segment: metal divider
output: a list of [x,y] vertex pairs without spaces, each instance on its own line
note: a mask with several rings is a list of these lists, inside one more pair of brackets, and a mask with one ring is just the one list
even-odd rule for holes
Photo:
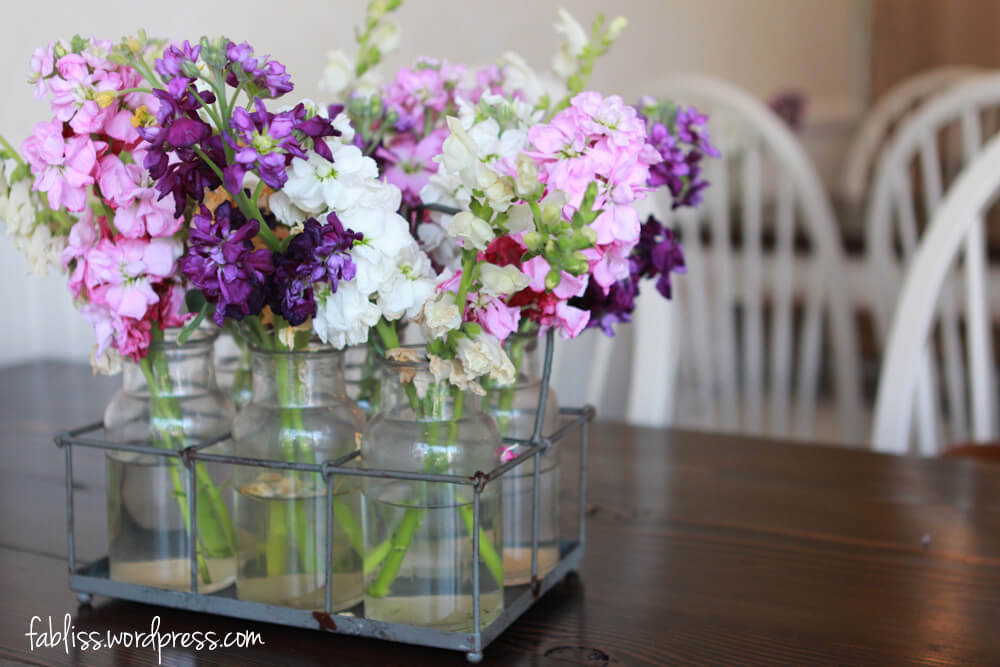
[[[57,446],[64,449],[66,472],[67,554],[71,588],[82,603],[89,603],[94,594],[146,603],[319,630],[464,651],[470,663],[483,660],[483,650],[541,596],[567,574],[579,568],[584,554],[588,428],[596,413],[592,406],[560,409],[560,414],[570,419],[553,433],[543,437],[547,395],[550,382],[554,338],[552,329],[546,335],[543,373],[533,433],[530,439],[503,438],[506,443],[519,445],[524,449],[513,459],[469,477],[365,468],[347,465],[361,454],[357,450],[337,459],[314,464],[207,453],[205,449],[230,438],[229,434],[177,451],[153,447],[149,444],[108,442],[92,435],[104,430],[101,421],[54,435]],[[443,483],[473,487],[473,632],[453,632],[373,620],[358,616],[332,613],[332,551],[335,523],[333,515],[334,481],[337,475]],[[326,574],[323,611],[302,610],[239,600],[225,591],[209,594],[198,593],[197,461],[321,474],[325,482]],[[73,447],[131,452],[165,458],[176,458],[187,469],[190,577],[190,591],[159,589],[110,579],[107,557],[79,567],[76,556],[73,474]],[[497,618],[482,628],[480,604],[481,556],[480,534],[482,517],[481,496],[487,484],[498,482],[504,474],[529,460],[533,460],[531,585],[504,588],[505,608]],[[577,540],[562,542],[558,564],[544,578],[538,578],[539,492],[541,458],[553,444],[579,429],[580,435],[580,457]]]

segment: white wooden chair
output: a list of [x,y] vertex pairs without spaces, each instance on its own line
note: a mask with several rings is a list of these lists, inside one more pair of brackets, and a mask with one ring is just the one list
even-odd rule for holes
[[[915,428],[919,452],[930,456],[939,452],[944,441],[985,440],[997,437],[997,382],[990,313],[983,218],[1000,191],[1000,137],[996,138],[963,170],[937,209],[909,264],[887,342],[877,396],[872,441],[877,450],[900,453],[907,451]],[[964,326],[965,358],[943,354],[947,377],[954,379],[957,391],[949,390],[947,419],[938,418],[940,405],[936,399],[937,376],[932,367],[934,344],[934,322],[940,300],[947,297],[956,271],[960,272],[965,313]],[[937,322],[942,341],[961,338],[957,320],[940,317]]]
[[[739,88],[707,76],[672,76],[653,88],[657,94],[684,104],[694,104],[711,114],[710,129],[724,159],[707,161],[706,201],[696,210],[682,209],[672,213],[659,201],[659,216],[680,228],[689,272],[675,280],[675,302],[664,301],[650,284],[644,285],[634,320],[628,421],[652,426],[668,424],[784,435],[813,433],[825,315],[834,361],[831,365],[840,412],[840,434],[844,439],[858,441],[859,393],[855,332],[844,294],[839,287],[843,258],[832,211],[816,171],[801,145],[777,116],[761,102]],[[599,399],[612,341],[603,341],[593,355],[589,399]],[[761,247],[765,219],[765,181],[773,187],[775,250],[765,254]],[[739,201],[742,248],[737,252],[731,245],[733,201]],[[813,247],[809,258],[795,257],[795,230],[803,232]],[[803,318],[795,328],[795,305],[802,305]],[[712,234],[711,245],[702,242],[702,231]],[[742,314],[739,332],[736,323],[737,306]]]
[[[877,322],[880,332],[884,332],[894,304],[902,269],[915,250],[924,222],[930,219],[949,183],[949,177],[958,173],[958,167],[969,162],[998,128],[995,123],[984,123],[984,114],[993,114],[1000,110],[1000,73],[979,76],[951,88],[923,106],[906,121],[893,138],[879,161],[865,216],[866,246],[868,270],[873,273],[868,279],[879,288],[874,291]],[[901,253],[896,253],[897,240]]]
[[[876,337],[884,342],[905,269],[911,260],[925,229],[962,164],[968,164],[980,151],[984,141],[997,131],[996,115],[1000,107],[1000,73],[978,76],[952,87],[923,106],[903,124],[880,159],[865,218],[866,232],[865,271],[870,288],[868,296],[873,311]],[[962,302],[954,284],[946,283],[941,294],[940,315],[945,324],[940,331],[945,373],[945,397],[955,439],[967,438],[965,404],[962,398],[961,347],[958,324],[961,318]],[[926,415],[936,404],[929,381],[921,390],[922,415]],[[928,358],[925,371],[930,377],[937,377],[936,359]],[[1000,270],[994,268],[987,271],[989,283],[1000,284]],[[1000,301],[996,301],[991,312],[1000,313]],[[1000,297],[998,288],[993,297]]]
[[925,71],[899,83],[880,97],[865,116],[851,143],[844,161],[839,194],[849,203],[860,206],[865,200],[878,157],[892,135],[913,112],[929,99],[959,82],[982,72],[979,68],[963,66],[950,66]]

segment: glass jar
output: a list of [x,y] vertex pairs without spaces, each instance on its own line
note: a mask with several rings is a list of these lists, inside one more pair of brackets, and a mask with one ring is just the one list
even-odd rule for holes
[[[471,486],[436,482],[367,478],[363,481],[365,544],[365,616],[370,619],[457,631],[471,631],[473,624],[473,490]],[[479,396],[460,390],[446,382],[434,383],[424,359],[412,363],[384,361],[380,410],[370,423],[362,443],[362,458],[364,467],[399,471],[472,476],[476,471],[489,471],[499,463],[500,436],[493,418],[481,410]],[[503,611],[503,597],[502,528],[500,484],[486,485],[480,498],[480,623],[483,628]]]
[[[326,500],[324,479],[320,473],[238,466],[234,473],[236,493],[235,520],[238,549],[237,595],[240,599],[305,609],[325,608],[326,564]],[[252,348],[253,390],[251,401],[238,413],[233,426],[235,452],[242,456],[288,462],[315,463],[336,459],[357,449],[365,419],[355,403],[346,396],[343,372],[343,353],[316,344],[302,351],[277,351]],[[356,477],[341,477],[334,480],[334,523],[331,584],[333,610],[345,610],[357,604],[362,598],[362,542],[359,483]]]
[[227,332],[219,336],[216,345],[216,374],[220,388],[228,392],[237,410],[241,408],[249,402],[252,391],[251,380],[251,361],[249,348],[246,342],[240,337]]
[[[518,373],[515,384],[503,388],[484,380],[487,393],[484,402],[487,411],[495,417],[502,437],[530,440],[533,435],[540,394],[543,363],[544,340],[533,334],[511,334],[504,343],[504,348]],[[504,577],[506,586],[530,584],[532,549],[532,500],[534,460],[528,460],[501,477],[504,507],[503,547]],[[538,574],[541,578],[554,568],[559,558],[559,443],[554,443],[540,458],[539,485]],[[546,397],[545,417],[540,431],[543,437],[550,435],[557,428],[559,406],[555,394],[550,388]],[[503,460],[509,460],[520,454],[525,447],[505,444],[502,455]]]
[[[150,344],[146,357],[139,363],[127,363],[124,368],[123,387],[110,401],[104,414],[105,436],[111,442],[149,445],[174,451],[228,434],[234,412],[232,403],[216,384],[213,360],[214,331],[197,330],[185,344],[177,344],[180,329],[168,329]],[[188,470],[179,458],[110,450],[106,452],[110,578],[115,580],[167,589],[190,590]],[[230,511],[231,496],[229,489],[231,466],[196,461],[198,592],[214,592],[232,584],[235,573],[235,544]],[[202,451],[226,454],[227,445],[219,444]]]
[[377,356],[376,348],[371,344],[364,344],[349,347],[344,350],[345,358],[345,377],[348,396],[355,401],[364,414],[366,418],[371,418],[377,411],[379,401],[381,369]]

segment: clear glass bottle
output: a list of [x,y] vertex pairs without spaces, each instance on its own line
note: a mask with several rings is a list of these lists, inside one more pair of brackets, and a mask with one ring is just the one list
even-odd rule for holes
[[[514,386],[498,387],[484,380],[488,395],[483,399],[486,410],[495,418],[502,436],[528,440],[533,435],[541,388],[544,342],[536,333],[511,335],[505,340],[504,347],[518,373]],[[503,475],[503,552],[505,584],[509,586],[530,583],[531,576],[533,460],[529,460]],[[541,578],[554,568],[559,558],[559,445],[554,443],[540,459],[539,484],[538,573]],[[554,391],[550,388],[546,397],[545,416],[541,432],[542,437],[552,434],[557,427],[559,406]],[[517,445],[504,445],[502,457],[506,461],[517,456],[524,449]]]
[[[455,631],[471,631],[473,624],[473,487],[446,483],[367,478],[363,481],[365,544],[365,614],[367,618]],[[431,379],[426,361],[410,363],[384,361],[380,409],[368,427],[362,445],[362,464],[369,468],[466,476],[494,468],[499,462],[500,437],[494,420],[481,409],[479,397]],[[483,628],[503,611],[502,540],[501,489],[499,484],[487,485],[480,496],[480,623]]]
[[219,387],[228,392],[237,410],[241,408],[249,402],[252,391],[250,350],[246,342],[238,336],[226,332],[219,336],[216,345],[216,373]]
[[[213,361],[214,332],[200,329],[183,345],[176,343],[180,329],[167,329],[161,339],[151,343],[146,357],[139,363],[127,363],[124,368],[123,387],[108,404],[104,415],[105,437],[112,442],[139,444],[177,450],[228,434],[234,412],[230,399],[216,384]],[[190,590],[188,470],[178,458],[109,450],[106,455],[107,475],[110,577],[114,580],[176,590]],[[226,465],[196,462],[199,592],[213,592],[233,584],[235,572],[235,543],[231,519],[230,466]],[[223,454],[228,446],[222,443],[203,451]]]
[[345,358],[345,376],[348,397],[354,400],[367,418],[373,417],[378,407],[380,391],[381,368],[375,347],[370,344],[363,344],[349,347],[344,350]]
[[[326,563],[326,509],[324,480],[319,473],[238,466],[234,473],[236,493],[235,521],[238,547],[237,594],[240,599],[307,609],[325,608]],[[300,351],[275,351],[252,348],[253,392],[251,400],[238,414],[232,426],[236,453],[242,456],[292,462],[315,463],[336,459],[357,449],[365,421],[357,405],[346,396],[342,353],[325,346],[315,345]],[[355,477],[342,477],[334,480],[334,525],[331,586],[333,610],[345,610],[357,604],[362,598],[362,543],[359,482]]]

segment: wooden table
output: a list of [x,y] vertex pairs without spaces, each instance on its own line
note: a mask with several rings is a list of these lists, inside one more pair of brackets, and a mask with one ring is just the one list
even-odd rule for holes
[[[485,664],[559,665],[574,664],[772,664],[777,665],[1000,664],[1000,469],[968,461],[926,461],[832,448],[709,434],[641,429],[601,423],[594,428],[589,482],[588,551],[581,577],[563,581],[486,651]],[[147,647],[86,652],[49,648],[27,649],[30,616],[50,617],[58,628],[69,611],[78,630],[147,631],[154,616],[161,616],[160,631],[227,631],[248,629],[244,621],[105,600],[79,610],[67,586],[62,458],[50,439],[51,431],[95,420],[117,384],[115,379],[94,378],[87,367],[67,364],[35,364],[0,370],[2,433],[0,440],[0,662],[39,664],[156,664],[156,653]],[[254,623],[266,644],[252,649],[164,651],[163,665],[462,665],[461,654]],[[77,457],[79,548],[84,558],[102,556],[105,537],[102,459],[98,455]],[[575,489],[568,454],[564,500]]]

